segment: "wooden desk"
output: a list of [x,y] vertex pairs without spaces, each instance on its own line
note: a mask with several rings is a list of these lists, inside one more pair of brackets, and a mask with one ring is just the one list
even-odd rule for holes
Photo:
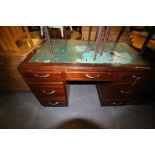
[[96,61],[93,60],[94,52],[94,48],[95,42],[80,41],[76,40],[75,41],[71,40],[66,41],[64,40],[53,40],[54,53],[54,57],[52,57],[45,42],[40,48],[35,50],[19,65],[18,69],[21,74],[35,95],[42,105],[47,106],[68,106],[68,88],[67,86],[69,81],[77,81],[92,82],[96,84],[98,93],[100,100],[102,106],[146,103],[153,98],[153,94],[155,79],[155,69],[154,65],[137,55],[137,51],[125,43],[117,43],[115,47],[113,42],[108,43],[101,57],[98,53]]

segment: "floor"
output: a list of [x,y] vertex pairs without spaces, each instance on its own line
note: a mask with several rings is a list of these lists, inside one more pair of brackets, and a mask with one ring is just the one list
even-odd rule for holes
[[155,104],[143,105],[137,105],[119,106],[101,107],[95,85],[91,84],[85,85],[87,84],[76,85],[78,84],[71,84],[70,87],[69,107],[45,107],[41,106],[35,97],[31,92],[0,92],[0,128],[4,128],[29,129],[54,129],[81,128],[89,129],[90,128],[112,129],[143,128],[155,128]]

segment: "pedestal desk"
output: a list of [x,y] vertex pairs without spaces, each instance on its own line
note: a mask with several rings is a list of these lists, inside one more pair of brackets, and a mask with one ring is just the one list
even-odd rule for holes
[[36,49],[19,65],[18,69],[21,74],[28,85],[42,105],[47,106],[68,106],[68,99],[69,95],[68,84],[70,81],[74,81],[81,82],[79,81],[94,83],[97,89],[101,105],[102,106],[118,105],[135,104],[143,104],[147,103],[154,98],[155,68],[153,64],[143,58],[144,57],[139,56],[137,51],[131,47],[126,43],[120,43],[108,42],[104,51],[102,55],[98,53],[95,61],[93,58],[94,56],[95,41],[89,41],[91,42],[76,40],[53,40],[54,55],[52,56],[48,49],[48,45],[45,41],[42,46]]

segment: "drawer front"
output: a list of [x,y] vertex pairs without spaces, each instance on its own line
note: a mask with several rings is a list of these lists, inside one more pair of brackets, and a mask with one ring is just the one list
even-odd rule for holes
[[142,94],[144,89],[145,89],[145,85],[141,85],[143,84],[139,85],[133,86],[129,84],[121,83],[118,83],[114,84],[108,84],[106,90],[104,85],[99,85],[98,88],[99,93],[102,98],[109,98],[107,99],[114,98],[120,98],[129,99],[134,97],[138,95],[138,96]]
[[38,90],[34,90],[32,89],[33,92],[37,98],[51,99],[56,98],[64,98],[65,96],[65,94],[64,89],[48,89]]
[[62,74],[57,74],[51,73],[47,71],[48,72],[44,71],[46,72],[25,72],[21,73],[23,77],[24,77],[27,82],[46,82],[50,81],[48,82],[52,81],[50,82],[55,81],[63,81]]
[[115,78],[115,74],[113,74],[110,72],[103,72],[105,73],[101,72],[75,72],[77,73],[73,72],[75,73],[66,73],[65,77],[67,81],[68,80],[79,80],[90,81],[94,81],[109,80],[107,81],[111,80],[114,80]]
[[131,98],[129,97],[133,96],[134,91],[131,85],[122,85],[124,84],[120,85],[122,84],[119,85],[113,84],[109,90],[109,91],[106,96],[108,98],[112,98],[110,97],[114,98],[112,97],[117,98]]
[[54,107],[62,107],[67,106],[67,102],[63,99],[47,100],[41,100],[43,99],[39,100],[40,102],[43,106]]
[[129,104],[133,101],[129,100],[122,100],[118,99],[120,100],[116,99],[105,99],[107,100],[103,100],[101,103],[101,106],[120,106]]
[[148,83],[152,83],[150,82],[155,81],[155,74],[139,74],[141,73],[137,74],[139,73],[133,73],[127,74],[123,73],[125,74],[120,74],[120,80],[122,81],[126,81],[131,82],[129,83],[133,86],[137,84]]
[[64,98],[65,96],[65,92],[63,84],[54,84],[56,85],[52,84],[54,85],[48,84],[30,84],[29,86],[33,92],[36,96],[38,98],[48,99],[59,98]]
[[111,100],[110,98],[108,99],[102,100],[101,102],[101,106],[114,106],[129,105],[147,105],[148,103],[152,103],[148,101],[143,100],[145,101],[141,101],[138,99],[116,99],[112,98]]

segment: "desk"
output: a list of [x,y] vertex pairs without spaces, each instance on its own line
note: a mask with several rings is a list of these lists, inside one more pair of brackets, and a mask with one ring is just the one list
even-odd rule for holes
[[53,58],[48,50],[48,45],[45,43],[39,48],[35,50],[19,65],[18,69],[22,76],[33,92],[42,105],[47,106],[68,106],[68,81],[77,81],[92,82],[96,84],[96,86],[100,100],[102,106],[117,105],[135,104],[142,103],[146,103],[153,98],[154,85],[155,77],[155,69],[154,65],[147,61],[142,57],[137,55],[137,51],[125,43],[118,43],[116,44],[112,42],[108,42],[102,56],[98,53],[95,61],[93,58],[94,56],[94,48],[95,42],[91,41],[92,42],[73,40],[53,40],[54,54]]

